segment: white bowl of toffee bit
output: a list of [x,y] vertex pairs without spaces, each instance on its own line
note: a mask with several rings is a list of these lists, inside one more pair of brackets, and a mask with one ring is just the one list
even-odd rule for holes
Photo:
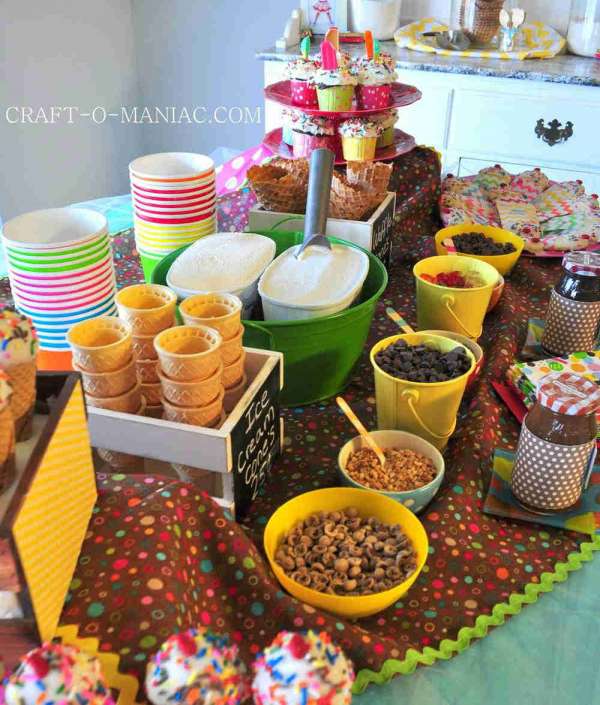
[[397,430],[379,430],[369,434],[383,451],[387,461],[383,469],[374,451],[366,446],[362,437],[357,436],[344,445],[338,456],[338,473],[344,485],[370,490],[387,496],[402,504],[416,514],[424,509],[438,492],[444,477],[445,465],[442,455],[432,444],[413,434]]

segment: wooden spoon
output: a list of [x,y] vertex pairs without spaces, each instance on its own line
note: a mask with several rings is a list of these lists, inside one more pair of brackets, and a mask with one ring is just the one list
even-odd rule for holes
[[364,441],[373,451],[377,456],[383,469],[386,462],[385,455],[345,400],[341,397],[337,397],[336,400],[337,404],[358,432]]

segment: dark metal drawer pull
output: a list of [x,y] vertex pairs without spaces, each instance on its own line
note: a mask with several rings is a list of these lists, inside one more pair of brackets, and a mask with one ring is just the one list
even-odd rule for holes
[[561,121],[554,119],[546,125],[544,119],[539,119],[536,124],[535,133],[539,139],[541,139],[551,147],[565,142],[574,134],[574,124],[569,120],[563,128]]

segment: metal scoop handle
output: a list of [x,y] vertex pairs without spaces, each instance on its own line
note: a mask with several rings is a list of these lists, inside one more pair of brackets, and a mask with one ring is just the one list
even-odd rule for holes
[[319,245],[331,249],[331,243],[325,235],[330,201],[330,196],[335,154],[329,149],[317,149],[311,155],[307,201],[304,230],[304,238],[303,243],[295,255],[297,259],[309,245]]

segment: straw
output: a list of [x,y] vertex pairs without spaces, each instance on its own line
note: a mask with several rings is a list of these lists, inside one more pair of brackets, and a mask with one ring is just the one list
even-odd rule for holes
[[405,333],[414,333],[414,330],[400,314],[391,307],[386,307],[386,313],[391,320],[398,325],[399,328]]
[[448,256],[449,255],[453,255],[453,256],[458,254],[452,238],[447,238],[445,239],[444,239],[442,244],[446,248]]
[[338,405],[366,443],[376,454],[382,466],[384,468],[386,461],[384,454],[372,437],[345,400],[341,397],[336,397],[336,401]]

